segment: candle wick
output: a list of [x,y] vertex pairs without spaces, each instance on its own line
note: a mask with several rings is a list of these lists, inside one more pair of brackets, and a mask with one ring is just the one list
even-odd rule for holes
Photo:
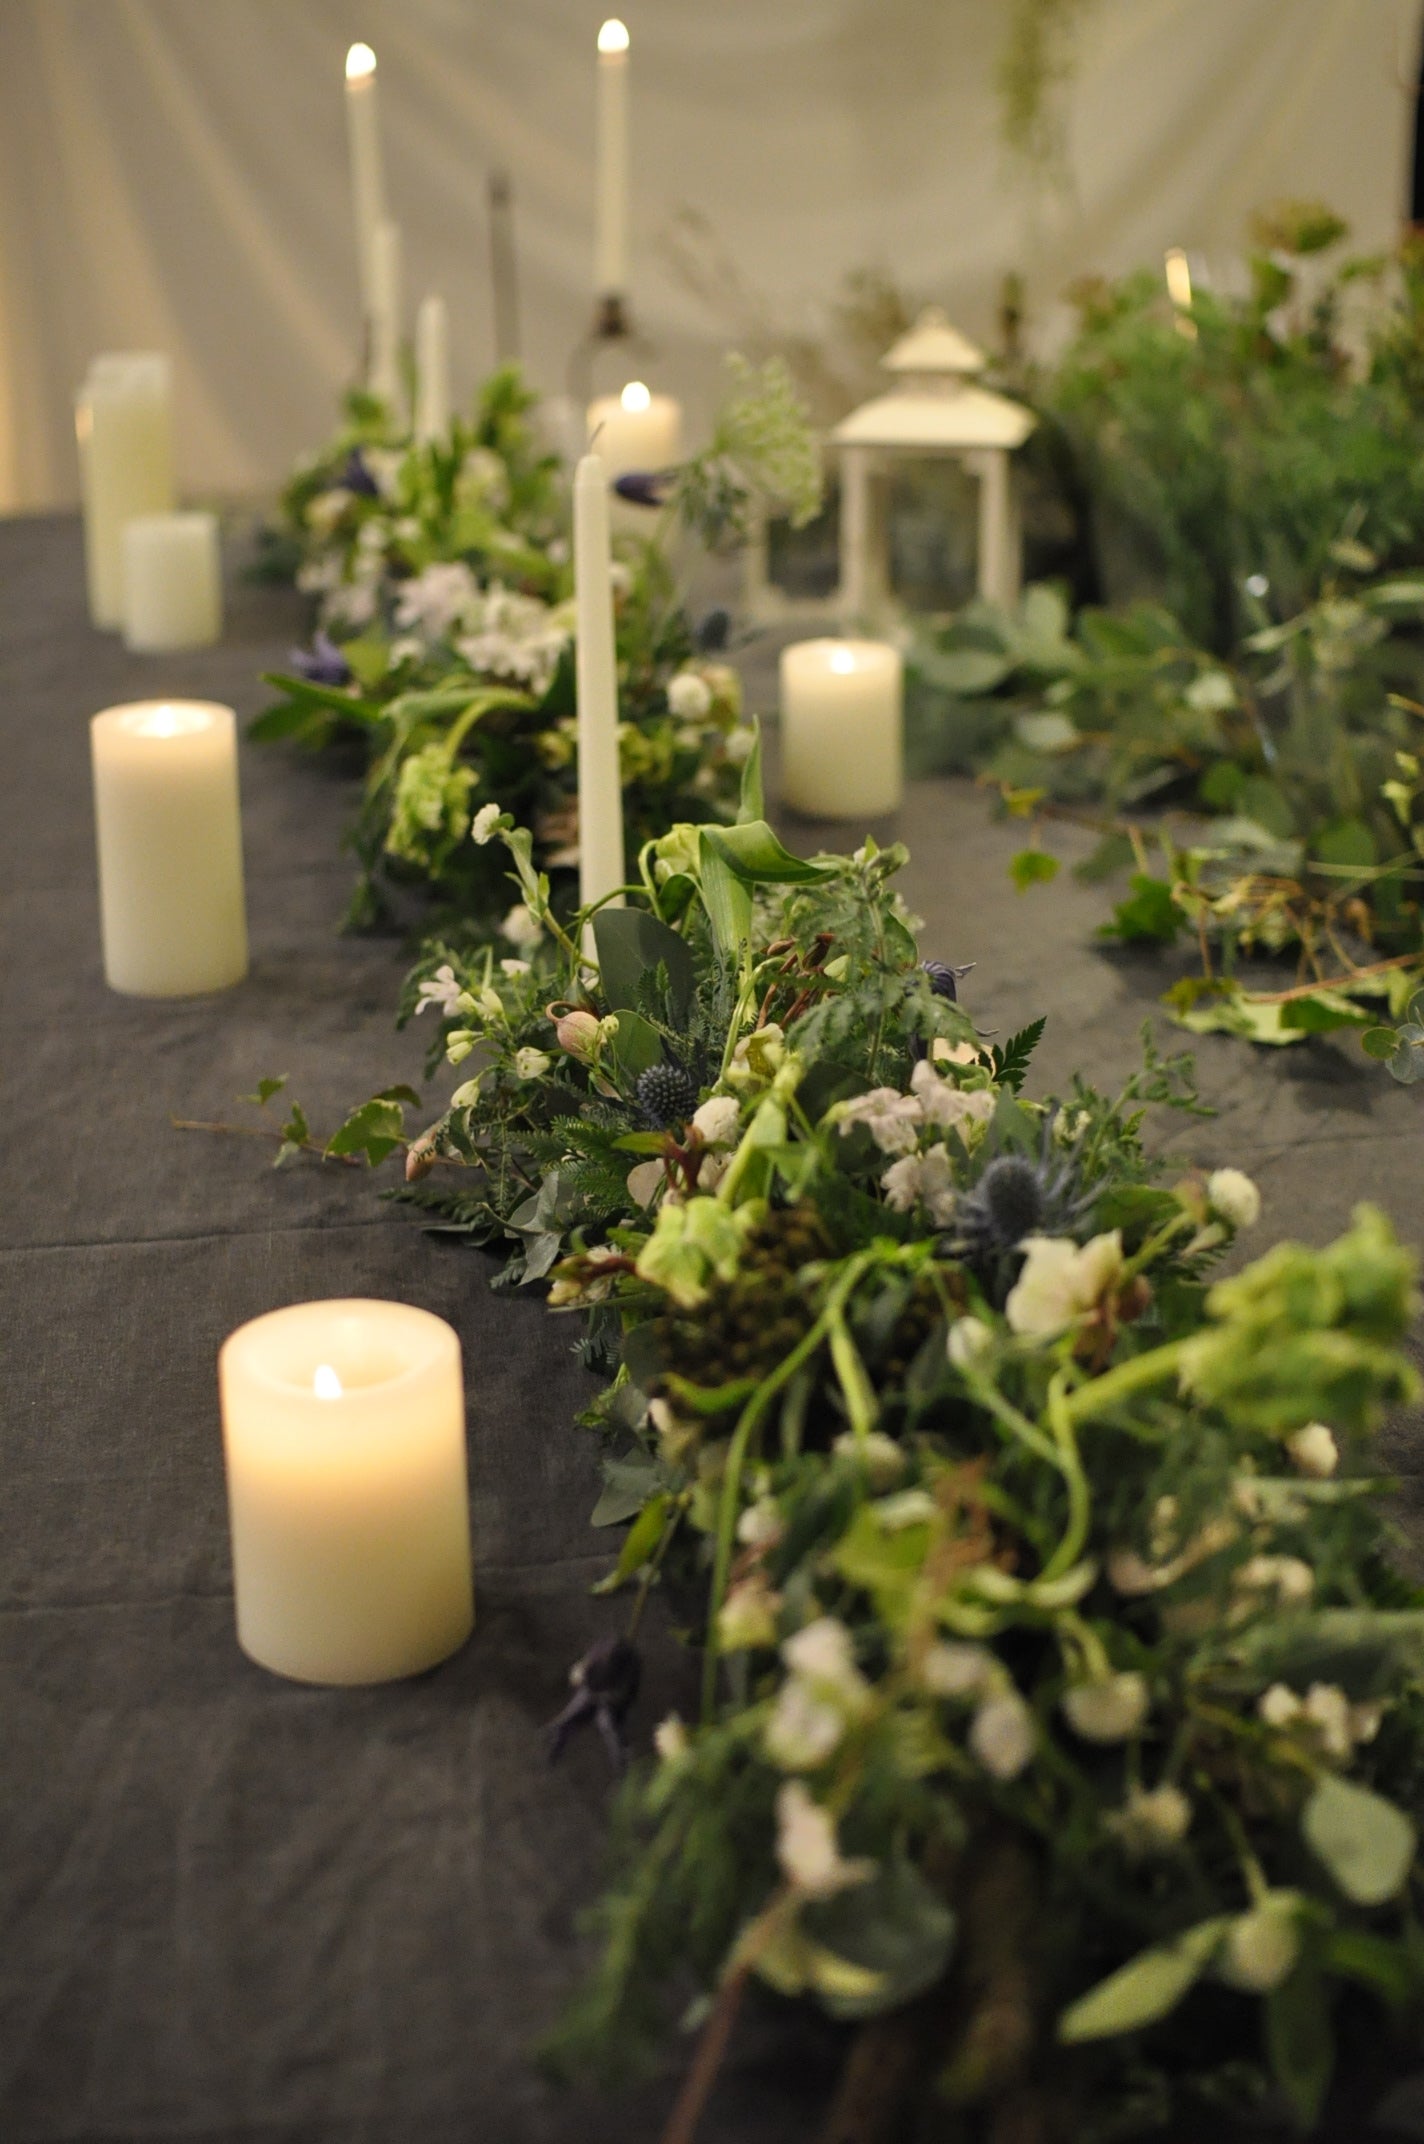
[[606,427],[607,419],[601,419],[588,438],[588,450],[591,451],[596,448],[599,437]]

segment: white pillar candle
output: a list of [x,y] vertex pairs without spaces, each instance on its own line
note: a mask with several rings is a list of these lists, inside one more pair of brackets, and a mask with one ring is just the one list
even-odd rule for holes
[[382,218],[376,226],[373,244],[373,293],[370,319],[371,335],[370,391],[387,403],[393,412],[398,412],[401,404],[400,343],[402,308],[401,277],[401,235],[399,225],[391,218]]
[[443,297],[431,293],[422,300],[417,317],[416,350],[417,398],[414,430],[417,441],[426,442],[444,439],[450,424],[450,395],[447,310]]
[[596,220],[594,282],[597,297],[620,295],[627,289],[628,267],[629,142],[628,104],[629,32],[617,18],[605,21],[598,32],[595,209]]
[[229,987],[246,975],[248,957],[244,899],[235,720],[233,709],[212,703],[149,701],[113,707],[90,721],[105,979],[115,991],[149,998],[194,995]]
[[574,557],[576,596],[576,645],[580,898],[583,907],[600,901],[625,883],[622,799],[617,729],[618,711],[606,465],[596,454],[587,454],[577,464],[574,485]]
[[863,820],[897,810],[903,793],[902,658],[892,646],[870,641],[820,639],[793,644],[780,657],[781,793],[786,804],[812,817]]
[[122,530],[123,586],[123,634],[126,647],[137,652],[154,652],[210,645],[220,637],[222,619],[219,533],[216,515],[205,511],[135,517]]
[[379,122],[376,55],[368,44],[357,42],[348,49],[345,65],[345,86],[349,149],[359,280],[363,316],[369,321],[374,305],[374,261],[376,228],[385,214],[385,188]]
[[219,1369],[238,1643],[260,1665],[296,1680],[331,1685],[369,1684],[417,1674],[444,1660],[466,1641],[474,1618],[461,1359],[458,1338],[446,1323],[426,1311],[384,1300],[297,1303],[239,1327],[220,1350]]
[[116,628],[122,623],[122,578],[121,531],[126,521],[138,515],[167,512],[174,504],[170,366],[161,353],[114,353],[96,358],[76,401],[76,425],[83,506],[86,574],[90,620],[100,628]]
[[669,467],[680,460],[682,451],[682,406],[671,396],[652,393],[645,383],[636,381],[626,384],[619,395],[596,398],[586,410],[590,450],[603,458],[610,481],[630,471],[649,472]]

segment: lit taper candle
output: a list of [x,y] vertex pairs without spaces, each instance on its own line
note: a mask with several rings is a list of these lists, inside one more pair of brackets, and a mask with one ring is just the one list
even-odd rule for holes
[[597,84],[595,295],[604,298],[625,293],[628,279],[629,148],[628,111],[629,32],[622,21],[613,17],[602,24],[597,37]]
[[375,229],[385,214],[385,187],[379,121],[376,54],[368,44],[359,41],[348,48],[345,64],[345,90],[356,240],[363,317],[370,319],[374,301]]
[[386,1301],[356,1299],[295,1304],[250,1321],[224,1343],[219,1368],[238,1643],[261,1666],[300,1681],[337,1686],[376,1683],[423,1672],[455,1652],[470,1634],[474,1614],[461,1355],[457,1336],[446,1323],[424,1310]]
[[394,220],[384,216],[376,226],[373,244],[373,293],[370,320],[370,392],[384,401],[393,412],[399,414],[402,400],[400,369],[400,345],[402,310],[401,239],[400,227]]
[[582,906],[602,901],[625,883],[624,838],[618,739],[618,709],[608,504],[608,471],[597,453],[588,453],[577,464],[574,486],[574,556],[576,591],[576,643],[580,896]]

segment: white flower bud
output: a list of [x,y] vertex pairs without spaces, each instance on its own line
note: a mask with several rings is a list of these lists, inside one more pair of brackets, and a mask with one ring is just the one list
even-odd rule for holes
[[839,1711],[816,1696],[804,1681],[794,1677],[783,1685],[764,1733],[765,1748],[772,1761],[785,1771],[813,1770],[830,1755],[842,1738],[845,1723]]
[[871,1430],[862,1436],[852,1431],[842,1432],[834,1441],[833,1449],[837,1457],[855,1462],[863,1468],[872,1490],[881,1491],[891,1488],[902,1476],[908,1462],[901,1446],[885,1432]]
[[497,821],[501,815],[499,803],[492,801],[481,807],[474,817],[471,827],[471,838],[476,845],[485,846],[492,837]]
[[870,1878],[875,1865],[868,1860],[846,1860],[839,1852],[835,1824],[830,1812],[817,1803],[798,1780],[784,1782],[777,1795],[777,1856],[783,1872],[795,1890],[809,1898],[823,1899]]
[[691,1742],[686,1726],[677,1713],[673,1711],[655,1728],[653,1739],[656,1753],[664,1763],[675,1763],[690,1750]]
[[1281,1985],[1295,1965],[1300,1946],[1296,1899],[1291,1893],[1270,1893],[1255,1909],[1237,1918],[1228,1930],[1218,1964],[1221,1976],[1228,1984],[1246,1992],[1267,1993]]
[[1146,1718],[1150,1704],[1150,1694],[1144,1676],[1131,1670],[1069,1687],[1062,1696],[1062,1708],[1071,1727],[1082,1738],[1099,1744],[1126,1740],[1136,1732]]
[[947,1340],[947,1352],[950,1363],[962,1372],[967,1370],[993,1345],[994,1335],[991,1327],[977,1316],[965,1315],[954,1321],[949,1328]]
[[1033,1755],[1035,1741],[1034,1716],[1017,1691],[1005,1690],[992,1695],[979,1708],[971,1726],[968,1739],[971,1750],[985,1770],[1001,1782],[1013,1779],[1024,1769]]
[[1280,1606],[1300,1606],[1310,1599],[1314,1589],[1314,1573],[1310,1565],[1299,1558],[1289,1556],[1259,1555],[1247,1560],[1236,1572],[1234,1582],[1238,1592],[1244,1594],[1274,1591]]
[[1207,1180],[1206,1197],[1211,1209],[1237,1231],[1249,1230],[1259,1220],[1261,1209],[1260,1193],[1253,1180],[1238,1169],[1222,1168],[1212,1172]]
[[1130,1854],[1145,1854],[1161,1851],[1176,1845],[1185,1837],[1192,1821],[1192,1806],[1187,1797],[1174,1785],[1164,1784],[1149,1791],[1136,1786],[1130,1790],[1122,1809],[1107,1816],[1104,1821]]
[[1339,1465],[1339,1449],[1332,1429],[1320,1422],[1311,1422],[1286,1439],[1286,1449],[1293,1463],[1301,1473],[1311,1478],[1326,1479],[1334,1475]]
[[950,1698],[978,1696],[993,1682],[997,1674],[997,1663],[992,1652],[984,1645],[963,1641],[936,1642],[929,1647],[920,1664],[920,1679],[923,1686],[932,1696]]
[[1302,1706],[1299,1696],[1285,1684],[1278,1682],[1269,1687],[1257,1701],[1257,1713],[1265,1725],[1282,1732],[1292,1726],[1301,1714]]
[[522,1047],[516,1051],[513,1062],[516,1073],[521,1079],[532,1080],[541,1078],[549,1071],[552,1060],[546,1053],[536,1047]]

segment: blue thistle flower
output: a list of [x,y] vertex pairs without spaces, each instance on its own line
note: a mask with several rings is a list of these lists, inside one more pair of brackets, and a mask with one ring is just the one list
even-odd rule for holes
[[360,496],[374,498],[379,496],[379,487],[359,447],[352,447],[338,480],[341,486]]
[[613,489],[619,497],[631,503],[651,508],[660,508],[665,504],[677,474],[675,468],[661,471],[626,471],[614,480]]
[[639,1108],[654,1130],[671,1130],[685,1123],[697,1106],[697,1087],[691,1076],[682,1066],[675,1063],[660,1063],[647,1068],[638,1076],[634,1091]]
[[323,630],[317,630],[310,649],[291,651],[290,666],[293,673],[309,682],[332,687],[342,686],[350,682],[353,674],[339,648]]
[[996,1306],[1001,1307],[1018,1272],[1020,1245],[1028,1235],[1072,1236],[1080,1231],[1095,1202],[1096,1194],[1083,1188],[1078,1179],[1075,1156],[1056,1159],[1048,1129],[1038,1158],[1011,1152],[991,1157],[972,1190],[959,1202],[949,1249],[971,1268]]
[[546,1730],[550,1763],[557,1761],[573,1733],[592,1723],[597,1729],[614,1770],[621,1771],[628,1762],[629,1752],[623,1725],[639,1691],[642,1665],[637,1648],[625,1637],[598,1640],[575,1665],[569,1676],[575,1693]]

